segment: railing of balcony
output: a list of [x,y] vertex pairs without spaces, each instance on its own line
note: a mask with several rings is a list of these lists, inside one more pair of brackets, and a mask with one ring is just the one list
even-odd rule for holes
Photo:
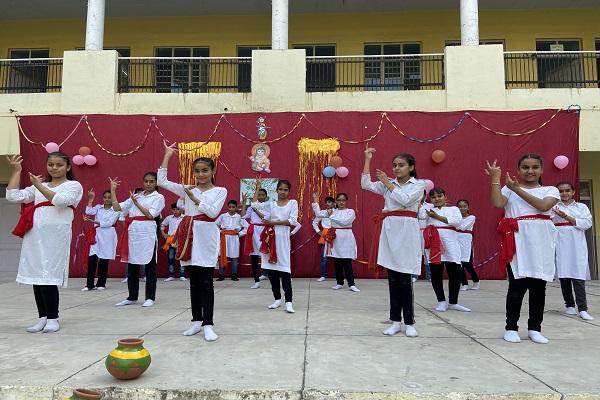
[[517,88],[596,88],[600,87],[599,73],[600,69],[600,52],[590,51],[561,51],[555,52],[540,51],[536,52],[505,52],[504,56],[505,64],[505,78],[506,88],[512,89]]
[[63,58],[27,58],[25,59],[4,59],[0,60],[0,93],[29,93],[52,92],[60,92],[62,85],[62,80]]
[[119,92],[179,93],[235,93],[251,91],[251,57],[223,57],[219,58],[207,57],[119,57],[119,77],[118,88]]
[[341,56],[330,57],[326,56],[315,56],[306,58],[306,91],[311,92],[356,91],[387,91],[410,90],[445,89],[444,72],[444,54],[416,54],[412,55]]

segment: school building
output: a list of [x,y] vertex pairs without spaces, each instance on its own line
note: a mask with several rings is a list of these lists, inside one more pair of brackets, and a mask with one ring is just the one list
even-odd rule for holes
[[[193,115],[256,112],[375,111],[445,111],[468,110],[509,111],[543,109],[580,109],[579,147],[581,200],[591,207],[596,227],[588,232],[592,276],[597,279],[600,225],[600,4],[595,0],[532,0],[525,2],[498,0],[331,0],[323,1],[301,0],[205,0],[88,0],[22,0],[2,2],[0,11],[0,154],[19,153],[19,133],[14,115],[105,114]],[[7,203],[3,197],[9,173],[6,163],[0,161],[0,274],[15,275],[20,242],[9,234],[18,214],[19,206]],[[489,201],[486,192],[479,201]]]

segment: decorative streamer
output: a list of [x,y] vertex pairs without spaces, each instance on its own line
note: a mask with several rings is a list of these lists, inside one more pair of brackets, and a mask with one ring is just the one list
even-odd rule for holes
[[221,142],[178,142],[178,150],[180,166],[180,172],[181,182],[187,185],[194,185],[196,184],[193,173],[193,161],[200,157],[208,157],[215,161],[215,169],[218,163],[221,152]]
[[304,202],[304,195],[308,185],[309,193],[316,192],[320,198],[321,195],[323,182],[325,179],[327,191],[329,195],[334,195],[336,190],[336,178],[324,178],[322,171],[328,165],[330,157],[334,155],[340,148],[340,144],[338,140],[334,138],[322,139],[301,138],[298,143],[299,161],[299,187],[298,192],[299,214],[299,219],[302,219],[302,210]]

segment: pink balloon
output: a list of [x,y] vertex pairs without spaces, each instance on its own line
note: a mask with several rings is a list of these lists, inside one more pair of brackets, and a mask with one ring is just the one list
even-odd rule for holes
[[73,164],[80,166],[79,165],[85,164],[84,163],[84,157],[80,155],[76,155],[72,157]]
[[58,152],[59,150],[59,145],[53,142],[49,142],[44,146],[46,151],[49,153]]
[[336,173],[338,177],[343,178],[347,177],[349,174],[349,169],[343,166],[339,166],[341,167],[336,168]]
[[426,187],[426,191],[428,192],[432,189],[434,188],[434,182],[428,179],[425,179]]
[[558,155],[554,160],[554,164],[557,168],[561,170],[567,167],[569,163],[569,158],[563,155]]
[[96,157],[92,155],[87,155],[83,157],[83,159],[85,164],[91,166],[95,165],[97,161]]

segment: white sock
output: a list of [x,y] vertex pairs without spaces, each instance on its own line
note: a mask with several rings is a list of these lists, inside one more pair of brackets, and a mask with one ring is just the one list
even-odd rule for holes
[[467,291],[469,288],[469,286],[467,285],[462,285],[460,289],[460,291]]
[[576,311],[575,307],[566,307],[565,310],[565,314],[570,315],[577,315],[577,311]]
[[138,301],[134,301],[125,299],[120,302],[114,305],[117,306],[123,306],[135,304]]
[[540,344],[545,344],[549,342],[550,341],[539,332],[533,330],[529,330],[528,333],[529,338],[534,342]]
[[468,308],[458,304],[449,304],[448,309],[453,310],[465,312],[471,312],[471,309]]
[[154,300],[150,299],[147,299],[142,305],[142,307],[152,307],[154,304],[155,303]]
[[503,339],[508,342],[515,343],[520,343],[521,341],[517,331],[513,330],[506,330],[504,334],[504,335]]
[[480,283],[478,282],[475,283],[474,282],[471,288],[471,290],[479,290],[480,288]]
[[38,322],[34,325],[27,328],[26,331],[30,333],[34,333],[39,332],[43,330],[47,322],[47,317],[41,317]]
[[43,332],[48,333],[55,332],[59,331],[60,327],[58,321],[58,319],[47,319],[47,321],[45,327],[43,328]]
[[282,300],[280,299],[276,300],[272,304],[267,307],[270,309],[275,309],[280,307],[282,303]]
[[445,301],[440,301],[442,302],[438,302],[437,307],[436,305],[435,310],[439,312],[443,312],[447,311],[448,307],[448,303]]
[[218,335],[214,332],[213,327],[212,325],[207,325],[205,326],[204,327],[204,332],[205,340],[208,341],[215,341],[218,339]]
[[256,282],[249,288],[254,289],[256,289],[260,288],[260,282]]
[[285,311],[289,313],[295,313],[295,311],[292,306],[292,302],[286,302],[285,305],[286,303]]
[[586,311],[581,311],[579,314],[580,318],[582,318],[584,320],[588,320],[590,321],[595,319]]
[[350,287],[349,290],[355,292],[360,292],[360,289],[359,289],[354,285]]
[[415,325],[406,325],[405,335],[408,337],[417,337],[418,335],[418,333],[414,326]]
[[401,332],[401,322],[395,322],[393,321],[391,325],[386,329],[383,332],[384,335],[392,336],[400,332]]
[[200,321],[194,321],[190,327],[185,331],[183,333],[184,336],[192,336],[202,331],[202,322]]
[[344,286],[337,284],[331,288],[334,290],[338,290],[342,288]]

